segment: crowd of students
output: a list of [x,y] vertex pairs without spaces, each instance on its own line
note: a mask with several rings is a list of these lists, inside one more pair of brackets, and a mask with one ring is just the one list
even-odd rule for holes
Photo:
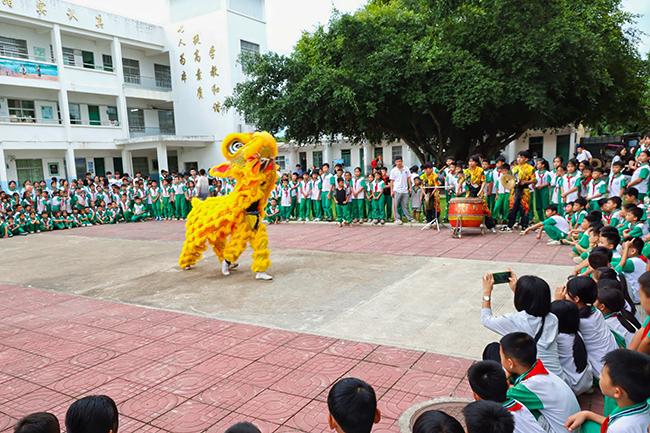
[[159,182],[138,172],[132,179],[128,174],[108,173],[104,176],[92,176],[89,172],[83,179],[69,180],[53,178],[48,182],[42,180],[33,182],[26,180],[20,188],[15,181],[9,181],[7,190],[0,189],[0,238],[56,230],[60,230],[97,225],[138,222],[150,220],[184,220],[191,209],[191,202],[194,197],[203,198],[228,194],[234,189],[234,181],[227,179],[209,179],[203,169],[183,174],[162,172]]

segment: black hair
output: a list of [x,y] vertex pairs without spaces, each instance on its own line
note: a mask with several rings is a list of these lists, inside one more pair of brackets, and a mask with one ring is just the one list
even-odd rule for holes
[[90,395],[82,398],[76,401],[68,408],[65,418],[65,424],[67,433],[107,433],[110,431],[117,433],[119,425],[118,410],[114,401],[109,397],[105,395]]
[[464,429],[458,420],[444,412],[436,410],[431,410],[425,412],[417,418],[414,424],[412,432],[415,433],[464,433]]
[[325,162],[326,163],[323,163],[321,167],[326,167],[324,166],[328,167],[329,170],[330,166],[329,163]]
[[622,202],[621,198],[617,196],[612,196],[614,197],[610,197],[606,200],[611,201],[615,204],[615,205],[617,209],[620,209]]
[[550,210],[552,212],[556,213],[558,212],[558,208],[557,204],[549,204],[546,208],[546,210]]
[[566,165],[562,164],[561,164],[555,169],[560,169],[560,168],[564,171],[566,171]]
[[601,167],[595,167],[594,169],[593,167],[593,172],[595,172],[604,173],[604,169]]
[[550,311],[550,306],[551,298],[549,285],[542,279],[536,276],[526,275],[521,277],[517,281],[514,296],[514,305],[517,311],[524,311],[529,314],[536,317],[545,317]]
[[518,152],[517,156],[519,156],[523,157],[527,159],[530,159],[530,152],[527,150],[523,150],[519,152]]
[[606,204],[609,199],[607,198],[602,198],[598,200],[597,201],[598,207],[601,208],[602,208],[602,206]]
[[618,166],[622,168],[626,165],[622,162],[624,161],[619,160],[614,162],[613,161],[612,166]]
[[588,364],[588,356],[585,344],[579,332],[580,314],[578,307],[573,302],[566,300],[556,300],[551,305],[551,311],[558,319],[558,329],[560,333],[574,335],[574,341],[572,349],[574,364],[578,372],[583,372],[586,368]]
[[261,433],[259,429],[253,424],[249,422],[239,422],[226,429],[225,433]]
[[586,207],[588,203],[587,202],[586,198],[582,197],[578,197],[574,202],[574,204],[578,204],[582,206],[582,207]]
[[559,155],[556,155],[553,159],[553,160],[557,159],[560,161],[561,165],[564,161],[563,157]]
[[632,214],[637,220],[641,220],[642,216],[643,217],[644,210],[640,208],[637,206],[632,207],[634,208],[626,209],[626,211]]
[[585,276],[578,276],[568,281],[566,286],[568,294],[573,298],[579,298],[580,301],[587,306],[580,309],[580,317],[585,318],[590,316],[592,312],[591,308],[596,300],[597,298],[597,284],[593,279]]
[[591,223],[602,220],[602,212],[598,211],[599,210],[594,210],[587,214],[585,217],[586,220]]
[[328,408],[331,415],[342,430],[346,433],[370,433],[374,422],[377,405],[376,395],[374,389],[368,384],[362,380],[356,378],[348,377],[340,380],[333,385],[330,390],[327,399]]
[[467,429],[467,433],[514,433],[515,424],[513,415],[505,408],[501,404],[490,401],[476,401],[469,404],[463,408],[463,413]]
[[506,163],[506,159],[503,155],[499,155],[496,159],[495,162],[499,162]]
[[[598,300],[600,304],[604,305],[607,309],[616,314],[616,317],[621,325],[628,331],[631,333],[635,333],[637,331],[637,327],[627,319],[623,313],[625,312],[625,298],[621,290],[604,286],[604,287],[598,289]],[[607,282],[607,279],[602,281]],[[599,280],[599,286],[601,285]]]
[[620,243],[621,239],[620,235],[617,230],[613,230],[610,229],[606,230],[601,230],[599,234],[600,236],[601,237],[606,239],[609,245],[610,244],[614,250]]
[[[612,257],[612,251],[604,247],[595,247],[589,254],[587,259],[590,267],[593,269],[597,269],[599,268],[608,266],[610,264]],[[602,233],[600,236],[602,237]]]
[[468,159],[468,161],[473,161],[479,164],[481,163],[481,159],[479,155],[477,154],[473,154],[475,155],[471,155]]
[[637,188],[633,187],[629,187],[624,190],[624,195],[626,195],[634,197],[638,199],[639,193]]
[[646,154],[646,156],[650,157],[650,152],[647,150],[643,150],[639,152],[639,154],[644,153]]
[[14,433],[60,433],[60,425],[56,416],[51,413],[45,412],[36,412],[28,415],[19,420],[14,427]]
[[423,169],[433,168],[433,165],[430,163],[428,162],[423,165]]
[[623,389],[626,393],[628,398],[635,404],[643,402],[650,398],[650,356],[642,353],[623,349],[617,349],[606,354],[603,359],[604,364],[607,368],[610,379],[612,384]]
[[594,170],[592,166],[585,162],[584,164],[583,171],[586,170],[593,172],[593,170]]
[[530,367],[537,361],[537,352],[536,343],[532,337],[526,333],[520,332],[516,332],[505,335],[501,338],[500,343],[501,349],[505,355],[514,359],[526,367]]
[[505,402],[507,398],[508,382],[501,364],[494,361],[487,360],[477,362],[470,366],[467,372],[468,381],[473,392],[478,395],[481,399],[501,403]]

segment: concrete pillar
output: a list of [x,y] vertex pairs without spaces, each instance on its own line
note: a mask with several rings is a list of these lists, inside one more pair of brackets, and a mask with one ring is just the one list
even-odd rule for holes
[[67,177],[68,181],[70,181],[77,178],[75,158],[74,148],[70,146],[66,149],[65,162],[66,160],[66,169]]
[[124,138],[128,138],[129,136],[128,111],[126,98],[124,94],[123,86],[124,80],[122,56],[121,43],[118,37],[113,37],[111,44],[111,53],[113,60],[113,67],[116,74],[117,80],[120,86],[117,98],[117,109],[121,128],[123,132]]
[[55,61],[57,65],[60,88],[58,92],[58,101],[62,123],[64,128],[66,139],[68,142],[70,139],[70,120],[68,94],[68,85],[65,66],[63,62],[62,46],[60,28],[59,24],[54,24],[51,33],[51,41],[55,58]]
[[515,160],[516,156],[516,140],[514,140],[508,144],[504,151],[504,156],[505,154],[508,163],[509,163]]
[[123,173],[128,173],[131,178],[134,176],[133,170],[132,159],[131,151],[127,150],[128,149],[123,149],[121,153],[122,157]]
[[157,155],[158,165],[158,174],[162,170],[169,171],[168,164],[167,145],[163,142],[159,142],[161,143],[157,143],[156,151]]
[[4,151],[2,144],[0,142],[0,189],[6,190],[8,186],[9,178],[8,180],[7,168]]
[[324,164],[326,162],[330,164],[331,166],[332,160],[332,144],[328,142],[324,142],[322,145],[323,156],[323,160]]
[[578,135],[575,129],[573,128],[572,127],[570,134],[569,156],[569,159],[574,158],[575,152],[576,152],[577,136]]
[[372,147],[370,143],[364,142],[363,144],[364,156],[364,160],[361,162],[362,164],[363,173],[366,174],[370,172],[371,172],[371,163],[373,158],[372,151],[373,151]]

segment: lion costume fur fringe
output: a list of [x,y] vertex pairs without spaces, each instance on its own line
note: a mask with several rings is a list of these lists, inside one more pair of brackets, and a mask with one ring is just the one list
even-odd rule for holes
[[[196,198],[192,198],[192,209],[187,218],[186,227],[186,238],[179,259],[180,268],[186,269],[197,263],[210,243],[218,260],[235,263],[249,242],[253,249],[253,259],[251,268],[253,272],[265,272],[270,266],[267,231],[264,223],[265,209],[269,197],[276,184],[278,168],[274,162],[277,155],[277,144],[272,135],[266,132],[236,133],[228,135],[222,143],[222,151],[227,161],[210,169],[210,175],[222,178],[232,178],[236,180],[236,185],[233,191],[226,196],[212,197],[202,201]],[[251,215],[249,208],[256,203],[259,215]]]

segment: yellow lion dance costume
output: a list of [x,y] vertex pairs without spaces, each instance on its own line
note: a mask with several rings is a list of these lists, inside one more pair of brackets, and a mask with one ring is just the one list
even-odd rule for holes
[[256,279],[267,280],[273,279],[266,272],[270,265],[267,230],[263,220],[268,199],[276,184],[277,176],[277,168],[275,161],[277,154],[277,145],[275,139],[267,132],[229,134],[222,143],[222,152],[228,161],[210,169],[210,174],[215,177],[236,179],[236,185],[233,191],[226,196],[208,198],[203,201],[193,197],[192,209],[187,218],[186,227],[186,238],[179,259],[179,266],[184,269],[189,269],[200,260],[209,243],[212,247],[216,256],[222,261],[222,273],[227,276],[237,265],[237,261],[249,242],[253,249],[252,271],[256,273]]

